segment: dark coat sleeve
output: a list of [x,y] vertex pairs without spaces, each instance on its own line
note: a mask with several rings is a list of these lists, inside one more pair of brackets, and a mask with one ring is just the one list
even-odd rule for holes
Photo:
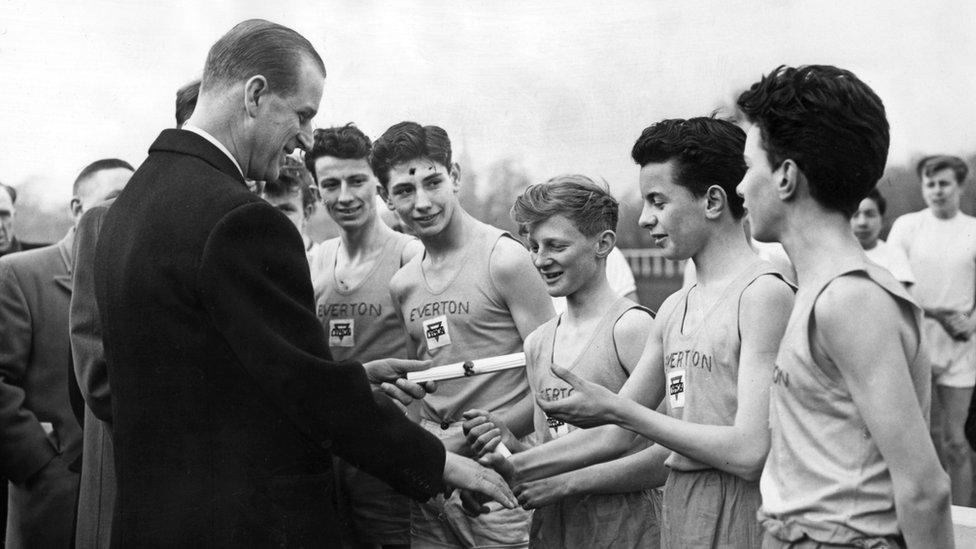
[[26,397],[23,383],[31,353],[32,335],[31,317],[27,302],[13,268],[5,261],[0,260],[0,475],[18,483],[22,483],[49,462],[57,454],[36,416],[24,406]]
[[380,478],[399,491],[417,499],[427,499],[441,489],[446,450],[436,438],[411,422],[385,395],[373,392],[360,363],[332,361],[319,323],[313,312],[313,295],[305,252],[294,227],[282,214],[264,204],[252,203],[237,207],[216,224],[207,240],[198,273],[198,285],[202,302],[247,375],[251,376],[268,396],[309,438],[331,448],[340,457]]
[[94,263],[97,238],[107,206],[98,205],[85,212],[76,229],[74,247],[73,288],[69,316],[69,327],[74,373],[78,386],[85,402],[99,420],[111,424],[111,402],[107,368],[102,341],[102,332],[94,290]]

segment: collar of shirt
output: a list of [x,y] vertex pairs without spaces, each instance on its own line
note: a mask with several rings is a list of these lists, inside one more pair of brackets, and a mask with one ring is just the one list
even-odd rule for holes
[[246,179],[239,163],[225,146],[213,136],[201,128],[188,124],[184,124],[181,129],[192,132],[202,137],[214,145],[230,159],[238,170],[242,177],[242,179]]

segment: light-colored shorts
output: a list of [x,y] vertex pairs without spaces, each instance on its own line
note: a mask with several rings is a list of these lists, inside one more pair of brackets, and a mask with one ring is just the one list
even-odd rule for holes
[[660,489],[609,495],[598,494],[566,498],[554,504],[537,509],[533,513],[530,535],[530,546],[534,549],[659,549],[661,542],[660,518],[662,493]]
[[665,484],[661,530],[662,534],[662,547],[666,549],[701,548],[726,549],[757,548],[762,544],[763,530],[757,519],[757,512],[761,504],[761,499],[758,482],[750,482],[731,474],[713,469],[685,472],[672,469]]
[[[509,510],[494,502],[487,502],[490,512],[472,518],[464,512],[457,491],[448,498],[438,495],[424,503],[412,502],[411,545],[413,549],[456,547],[469,548],[528,548],[528,537],[531,512],[519,508]],[[461,434],[461,422],[449,424],[444,427],[437,423],[421,418],[420,425],[442,440]]]
[[922,335],[926,351],[929,355],[932,365],[933,383],[938,385],[959,388],[970,388],[976,386],[976,335],[967,341],[958,341],[952,338],[936,320],[927,317],[922,319]]

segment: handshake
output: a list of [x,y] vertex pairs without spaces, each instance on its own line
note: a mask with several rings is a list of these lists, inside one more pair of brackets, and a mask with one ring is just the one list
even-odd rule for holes
[[[471,515],[483,514],[489,510],[483,503],[493,500],[510,509],[520,505],[526,509],[533,509],[554,503],[568,496],[586,492],[585,487],[577,486],[577,477],[570,472],[542,478],[525,479],[512,456],[528,449],[510,430],[502,419],[487,410],[472,409],[464,412],[462,430],[464,436],[463,447],[453,446],[460,451],[467,450],[478,462],[448,451],[444,472],[444,482],[448,487],[461,489],[460,497],[464,510]],[[549,417],[581,427],[592,427],[608,423],[617,396],[602,386],[581,379],[568,371],[553,365],[552,373],[573,387],[573,396],[556,402],[537,402]],[[370,381],[389,396],[405,405],[434,391],[436,387],[433,382],[415,383],[406,379],[406,373],[429,369],[429,361],[385,359],[365,364]]]
[[[472,515],[487,512],[484,502],[493,500],[510,509],[517,507],[518,503],[507,482],[499,473],[477,463],[473,460],[447,451],[443,477],[444,483],[449,492],[460,488],[462,502],[465,510]],[[436,382],[415,383],[405,378],[407,373],[425,370],[431,366],[430,361],[424,361],[397,359],[380,359],[362,364],[372,386],[405,406],[418,399],[423,398],[436,390]]]

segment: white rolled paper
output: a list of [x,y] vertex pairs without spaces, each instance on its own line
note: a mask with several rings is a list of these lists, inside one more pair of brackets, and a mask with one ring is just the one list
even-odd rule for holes
[[506,458],[506,459],[512,456],[512,453],[503,442],[500,442],[493,452],[495,452],[501,455],[501,457]]
[[441,381],[491,373],[525,366],[525,354],[520,352],[506,355],[455,363],[434,367],[421,371],[407,373],[406,377],[409,381],[416,382]]

